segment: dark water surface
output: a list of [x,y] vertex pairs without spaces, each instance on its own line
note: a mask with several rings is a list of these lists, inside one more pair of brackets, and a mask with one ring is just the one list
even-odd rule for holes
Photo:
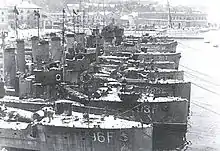
[[[220,31],[212,31],[205,34],[205,40],[180,40],[177,50],[182,53],[182,57],[180,63],[180,70],[185,70],[185,80],[188,80],[192,82],[191,99],[191,110],[189,118],[189,123],[187,135],[187,139],[190,143],[187,150],[200,151],[220,151]],[[219,47],[212,47],[215,45],[219,45]],[[205,43],[205,41],[210,41],[210,43]]]

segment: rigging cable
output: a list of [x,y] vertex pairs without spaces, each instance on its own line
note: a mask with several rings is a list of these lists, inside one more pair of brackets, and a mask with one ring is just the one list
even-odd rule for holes
[[120,116],[133,110],[134,109],[135,109],[145,103],[146,102],[143,102],[139,104],[130,109],[129,109],[124,112],[117,114],[117,116]]
[[202,51],[196,48],[194,48],[190,46],[184,44],[180,42],[177,43],[180,44],[186,47],[197,51]]
[[[191,82],[192,84],[200,88],[216,95],[220,96],[220,94],[218,93],[203,87],[203,86],[197,84],[193,82]],[[211,112],[220,116],[220,113],[217,112],[207,108],[196,103],[191,101],[191,103],[201,108]],[[196,70],[194,70],[190,68],[180,64],[180,66],[181,66],[187,69],[200,74],[205,76],[210,77],[210,76],[204,73],[200,72]],[[197,78],[206,82],[207,82],[216,86],[220,86],[219,85],[218,83],[217,85],[210,81],[205,80],[195,75],[191,74],[188,72],[185,73],[188,74]],[[186,45],[181,43],[182,42],[177,42],[180,44],[187,47],[195,50],[199,50],[200,52],[200,50]],[[195,101],[194,99],[193,101]]]
[[[193,82],[191,82],[192,84],[202,89],[214,94],[220,96],[220,94],[211,90],[208,89],[204,87]],[[131,111],[136,108],[140,106],[144,103],[146,102],[141,102],[143,103],[136,105],[138,106],[134,106],[134,107],[130,109],[125,111],[126,112],[120,113],[117,115],[120,116]],[[196,103],[191,102],[194,104]],[[214,110],[213,112],[215,112]],[[203,106],[203,108],[204,108],[204,107]],[[219,113],[219,115],[220,115],[220,114]]]
[[179,64],[180,66],[187,69],[200,74],[205,76],[210,77],[210,75],[208,75],[199,71],[192,69],[183,65]]
[[[216,83],[218,82],[215,83],[211,81],[204,79],[193,74],[186,71],[184,71],[185,74],[187,74],[191,77],[196,78],[204,82],[211,84],[211,85],[219,87],[220,85],[220,84]],[[188,75],[184,75],[186,76]]]
[[197,84],[193,82],[191,82],[192,84],[202,89],[214,94],[218,96],[220,96],[220,94],[218,93],[203,87],[203,86]]
[[[220,113],[217,112],[205,107],[200,105],[196,103],[191,101],[191,103],[195,105],[196,106],[211,112],[215,114],[220,116]],[[194,100],[193,99],[193,101],[194,101]]]
[[[191,82],[191,84],[195,85],[195,86],[200,88],[206,91],[214,94],[220,96],[220,94],[207,88],[205,88],[205,87],[198,84],[194,82]],[[190,78],[192,77],[185,75],[186,76]]]

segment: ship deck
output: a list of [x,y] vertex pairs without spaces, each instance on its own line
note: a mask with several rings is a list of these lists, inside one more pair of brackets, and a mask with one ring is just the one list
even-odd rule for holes
[[55,115],[51,122],[47,121],[50,119],[46,118],[45,118],[39,123],[43,125],[58,126],[66,127],[85,128],[94,128],[113,129],[132,128],[142,128],[142,125],[144,128],[151,127],[151,125],[149,124],[143,124],[143,125],[139,122],[133,121],[123,120],[125,119],[114,118],[114,116],[106,116],[104,117],[100,115],[89,114],[89,119],[83,117],[83,113],[76,112],[72,112],[72,115],[74,116],[66,116],[58,115],[60,116]]
[[[148,83],[153,84],[177,84],[184,83],[188,83],[188,82],[184,80],[172,79],[165,79],[167,80],[159,79],[161,80],[153,81],[148,81]],[[126,78],[126,81],[129,83],[146,83],[146,80],[144,79],[140,79]]]
[[146,68],[139,68],[133,67],[129,67],[123,71],[126,71],[124,72],[129,71],[143,71],[145,70],[146,73],[147,72],[166,72],[164,73],[169,72],[183,72],[183,70],[171,69],[163,69],[159,68],[156,70],[146,70],[144,69]]
[[181,53],[175,52],[176,53],[168,52],[142,52],[138,53],[134,53],[134,55],[161,55],[159,56],[166,55],[170,55],[168,56],[177,55],[181,55]]
[[27,128],[29,124],[30,123],[20,122],[9,122],[2,120],[0,120],[0,129],[7,129],[18,130],[22,130]]
[[[142,94],[140,98],[136,101],[140,103],[145,102],[170,102],[183,101],[187,101],[187,99],[185,99],[178,97],[162,97],[154,98],[154,96],[152,95],[146,94]],[[112,88],[112,91],[108,93],[108,94],[97,99],[98,98],[94,98],[94,101],[101,101],[118,102],[122,102],[122,101],[119,96],[118,94],[119,90],[116,88]],[[128,95],[132,93],[130,92],[124,92],[125,95],[127,93]]]
[[139,43],[143,46],[154,45],[159,45],[157,46],[164,45],[171,45],[176,43],[176,41],[168,42],[170,41],[162,41],[154,42],[148,41],[150,42],[143,42]]

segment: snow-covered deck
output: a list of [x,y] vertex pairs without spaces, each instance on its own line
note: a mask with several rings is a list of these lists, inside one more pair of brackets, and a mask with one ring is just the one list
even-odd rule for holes
[[[186,100],[178,97],[163,97],[155,98],[154,100],[154,96],[150,94],[142,94],[140,98],[140,99],[137,100],[137,102],[165,102],[180,101],[184,101]],[[102,101],[117,102],[122,102],[122,101],[119,96],[118,94],[119,90],[117,88],[113,88],[111,92],[108,92],[110,93],[97,99],[95,97],[94,101]],[[126,92],[129,94],[132,92]]]
[[184,72],[182,70],[170,69],[160,69],[160,68],[156,70],[146,70],[143,68],[129,67],[128,68],[124,70],[124,72],[133,71],[137,71],[135,72],[139,71],[142,72],[140,71],[147,72],[162,72],[160,73],[164,72],[166,73],[169,72]]
[[[55,116],[54,119],[51,120],[51,122],[48,122],[48,118],[45,118],[39,123],[43,125],[58,126],[66,127],[85,128],[91,128],[98,127],[104,129],[113,129],[130,128],[134,127],[141,128],[142,126],[140,122],[130,121],[122,119],[116,118],[113,117],[115,116],[106,116],[104,117],[99,115],[89,114],[89,120],[87,119],[83,117],[83,113],[76,112],[72,112],[73,116],[68,116],[70,117],[64,116]],[[151,125],[144,124],[143,127],[151,127]],[[88,122],[88,120],[89,121],[89,125]]]
[[145,102],[143,101],[148,102],[161,102],[159,103],[165,102],[163,103],[170,102],[182,102],[184,101],[189,102],[187,101],[189,100],[178,97],[168,97],[170,96],[164,97],[157,97],[157,98],[146,96],[148,95],[142,95],[142,97],[137,101],[140,102]]
[[0,129],[5,129],[20,130],[27,129],[27,128],[29,124],[30,123],[18,122],[9,122],[2,120],[0,120]]
[[156,45],[160,46],[161,45],[169,45],[177,43],[175,41],[169,42],[171,41],[159,41],[157,42],[151,42],[143,43],[145,42],[139,43],[143,46],[147,46]]
[[161,55],[159,56],[166,55],[168,56],[173,55],[181,55],[181,53],[177,53],[165,52],[142,52],[138,53],[135,53],[135,55]]
[[[165,80],[161,79],[156,81],[151,82],[153,81],[148,81],[148,83],[155,84],[159,84],[157,83],[162,84],[170,84],[183,83],[187,83],[187,81],[175,79],[167,79]],[[129,84],[130,81],[131,83],[134,82],[134,83],[137,82],[142,83],[146,83],[146,80],[144,79],[140,79],[126,78],[126,80]]]

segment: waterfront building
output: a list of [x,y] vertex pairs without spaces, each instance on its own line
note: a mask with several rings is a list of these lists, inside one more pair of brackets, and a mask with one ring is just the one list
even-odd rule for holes
[[[207,16],[207,14],[206,13],[198,12],[171,12],[171,17],[172,25],[178,27],[182,28],[187,27],[203,27],[208,25]],[[168,24],[168,12],[140,12],[138,15],[136,22],[137,25],[140,24],[150,25],[165,26]]]
[[[18,24],[20,28],[35,28],[37,25],[37,21],[36,17],[38,17],[34,15],[34,11],[38,11],[41,15],[41,10],[42,8],[36,5],[30,1],[24,0],[17,4],[13,5],[9,5],[8,8],[8,12],[9,24],[13,29],[15,25],[15,20],[14,7],[16,6],[17,9],[19,13],[18,18]],[[40,20],[40,24],[42,27],[42,16]]]
[[9,29],[8,28],[8,8],[6,6],[2,5],[0,7],[0,31],[5,30]]

